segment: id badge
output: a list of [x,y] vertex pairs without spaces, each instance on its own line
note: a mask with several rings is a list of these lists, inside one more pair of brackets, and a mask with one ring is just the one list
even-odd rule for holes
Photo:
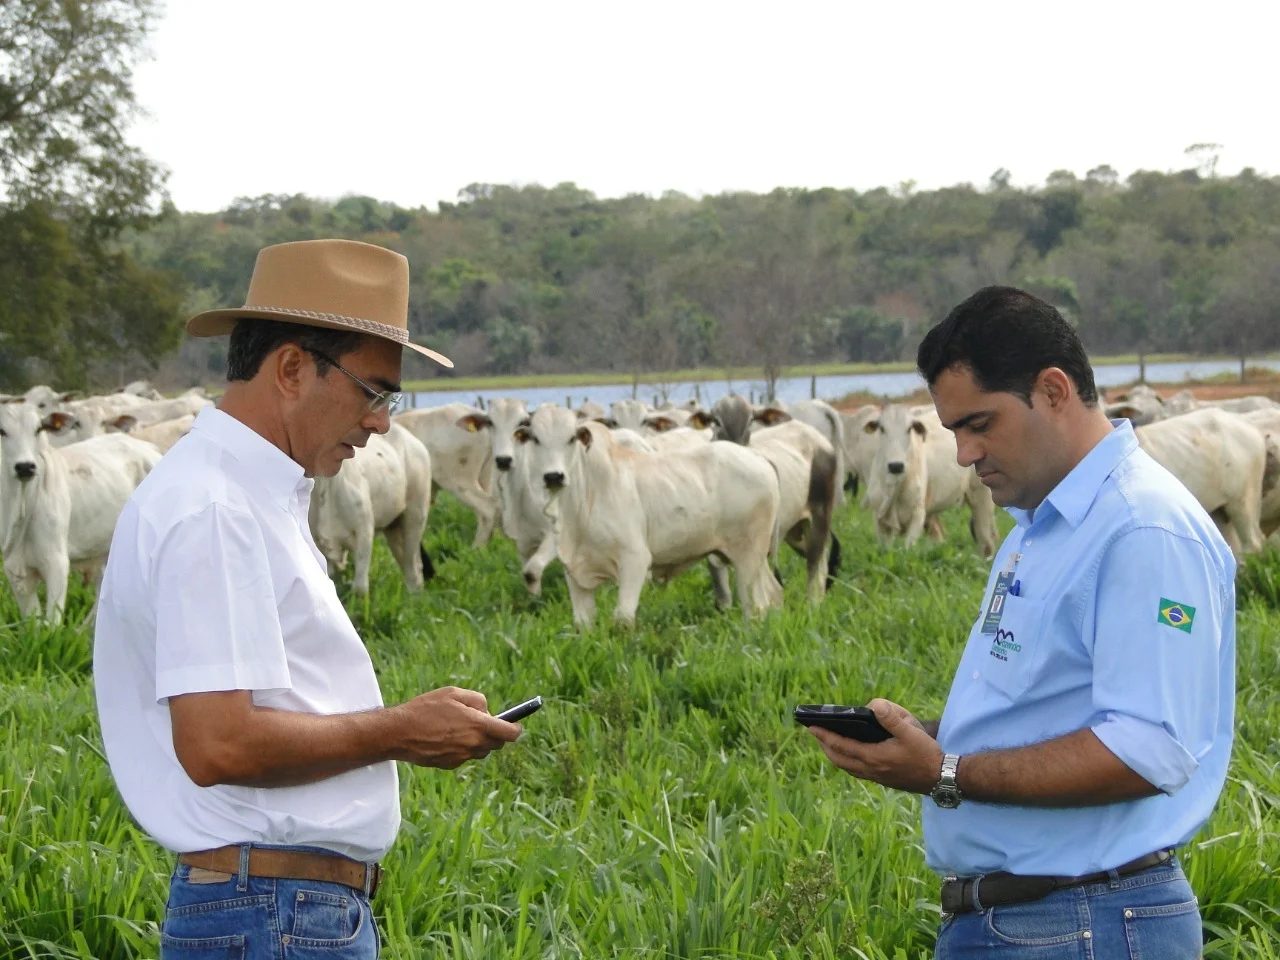
[[1008,568],[999,574],[993,588],[991,599],[985,614],[980,633],[987,635],[996,634],[1003,614],[1006,598],[1016,582],[1015,578],[1017,565],[1021,558],[1021,553],[1015,553],[1010,560]]
[[981,628],[981,634],[996,634],[1003,612],[1005,599],[1014,581],[1014,571],[1010,570],[998,575],[986,613]]

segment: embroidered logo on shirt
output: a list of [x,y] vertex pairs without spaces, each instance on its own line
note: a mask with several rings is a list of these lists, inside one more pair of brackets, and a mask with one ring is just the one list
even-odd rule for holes
[[1174,601],[1162,597],[1159,602],[1157,622],[1161,624],[1169,626],[1187,633],[1191,633],[1195,614],[1195,608],[1187,604]]

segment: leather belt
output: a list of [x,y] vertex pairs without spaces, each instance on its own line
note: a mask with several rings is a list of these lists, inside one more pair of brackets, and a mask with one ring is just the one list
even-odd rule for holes
[[1077,876],[1030,876],[996,872],[968,878],[948,878],[942,883],[941,894],[942,911],[946,914],[958,914],[984,910],[990,907],[1035,901],[1059,889],[1108,881],[1115,877],[1133,874],[1168,861],[1174,856],[1171,848],[1150,853],[1121,865],[1110,871],[1103,871]]
[[[379,863],[365,863],[337,854],[249,847],[247,872],[250,876],[281,879],[312,880],[342,884],[364,893],[372,899],[382,880],[382,869]],[[180,854],[178,858],[180,863],[217,872],[238,875],[241,869],[242,847],[233,845],[214,849]]]

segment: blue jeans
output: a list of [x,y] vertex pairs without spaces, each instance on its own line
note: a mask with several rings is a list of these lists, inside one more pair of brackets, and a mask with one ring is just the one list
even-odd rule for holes
[[[309,880],[277,879],[235,875],[210,883],[208,873],[179,863],[172,877],[161,941],[161,960],[375,960],[379,953],[378,934],[369,902],[363,892],[341,884]],[[312,850],[317,848],[278,846],[274,849]]]
[[934,960],[976,960],[994,955],[1012,960],[1195,960],[1202,956],[1203,931],[1197,901],[1176,858],[1160,865],[1111,881],[1057,890],[1042,900],[998,907],[943,918]]

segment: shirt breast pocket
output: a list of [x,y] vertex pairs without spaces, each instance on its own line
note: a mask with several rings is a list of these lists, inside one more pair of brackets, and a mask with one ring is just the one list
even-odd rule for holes
[[1005,595],[999,623],[994,632],[980,635],[988,645],[986,658],[980,669],[988,685],[1013,700],[1019,697],[1034,680],[1039,668],[1040,653],[1043,647],[1040,636],[1043,605],[1035,600],[1013,595]]

